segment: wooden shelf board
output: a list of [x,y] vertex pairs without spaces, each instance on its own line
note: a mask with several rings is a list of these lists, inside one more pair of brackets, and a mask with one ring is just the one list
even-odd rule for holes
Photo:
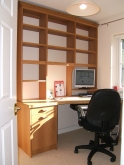
[[46,80],[23,80],[23,82],[46,82]]
[[77,39],[88,41],[94,41],[98,39],[95,38],[84,36],[77,34],[76,36],[76,40]]
[[83,30],[90,31],[91,28],[95,30],[96,31],[97,31],[97,27],[99,26],[94,27],[96,26],[90,26],[85,24],[81,25],[83,24],[78,22],[76,24],[76,28],[79,29]]
[[27,60],[23,60],[23,64],[44,64],[45,66],[46,62],[44,61],[37,61]]
[[86,64],[76,63],[75,66],[81,66],[88,67],[92,67],[96,68],[97,66],[94,64]]
[[23,46],[34,47],[40,48],[41,47],[45,47],[46,45],[45,44],[41,44],[28,42],[23,42]]
[[33,25],[25,24],[23,24],[23,29],[26,30],[34,31],[39,32],[43,30],[46,30],[46,28]]
[[74,88],[71,90],[78,91],[82,90],[87,91],[96,91],[97,89],[98,88],[94,88],[90,89],[92,88],[82,89]]
[[65,51],[74,51],[74,48],[69,48],[57,46],[48,45],[48,49],[58,50]]
[[23,98],[22,102],[32,102],[36,100],[37,101],[41,101],[41,99],[39,98],[25,98],[27,99]]
[[94,51],[90,51],[86,50],[76,49],[76,52],[81,53],[92,54],[96,54],[96,52]]
[[74,66],[74,63],[70,63],[58,62],[50,62],[50,61],[46,63],[49,65],[57,65],[70,66]]
[[65,32],[57,30],[52,29],[48,29],[48,33],[50,34],[62,36],[66,37],[70,36],[74,36],[74,34],[73,33]]

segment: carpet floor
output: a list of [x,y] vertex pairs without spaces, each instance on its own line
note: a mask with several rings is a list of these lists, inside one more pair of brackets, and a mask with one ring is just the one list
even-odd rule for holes
[[[74,151],[74,147],[78,145],[87,144],[89,143],[89,140],[93,140],[94,138],[94,133],[90,132],[87,132],[87,131],[83,129],[79,129],[79,130],[72,131],[70,132],[58,135],[58,149],[56,150],[52,150],[36,155],[31,158],[26,154],[19,148],[19,165],[87,165],[87,158],[90,151],[90,150],[85,149],[81,150],[80,149],[78,154],[75,154]],[[116,155],[116,161],[114,162],[110,162],[110,157],[105,154],[98,152],[93,156],[92,160],[92,164],[95,165],[119,165],[120,163],[120,148],[121,144],[119,141],[118,145],[115,146],[114,149],[113,153]]]

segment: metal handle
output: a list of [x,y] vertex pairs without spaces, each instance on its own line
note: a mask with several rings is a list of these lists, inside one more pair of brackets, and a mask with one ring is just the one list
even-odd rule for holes
[[22,108],[17,107],[17,104],[15,102],[14,107],[14,112],[16,116],[17,114],[17,112]]

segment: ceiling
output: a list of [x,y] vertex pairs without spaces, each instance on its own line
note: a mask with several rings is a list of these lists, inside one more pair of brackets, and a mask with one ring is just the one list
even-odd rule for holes
[[[100,24],[100,23],[104,23],[104,21],[109,20],[107,21],[112,21],[118,19],[124,18],[124,0],[94,0],[95,3],[101,8],[100,12],[96,14],[91,16],[84,17],[82,18],[86,19],[96,22]],[[66,10],[66,8],[75,0],[23,0],[24,2],[31,3],[44,7],[55,10],[62,12],[67,13]]]

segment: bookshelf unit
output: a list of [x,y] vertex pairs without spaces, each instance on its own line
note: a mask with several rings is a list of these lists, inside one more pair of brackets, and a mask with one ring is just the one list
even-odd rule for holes
[[[98,26],[97,24],[74,16],[54,11],[44,8],[30,4],[19,1],[18,12],[18,33],[17,66],[17,100],[21,101],[26,98],[27,99],[33,99],[33,91],[35,87],[39,94],[34,98],[41,99],[47,99],[47,87],[48,65],[57,65],[66,67],[66,96],[71,96],[73,91],[77,91],[78,89],[73,88],[72,83],[72,72],[75,67],[79,67],[94,68],[96,71],[96,81],[95,88],[90,90],[92,92],[97,89],[97,30]],[[48,50],[63,51],[66,53],[66,61],[64,62],[48,61]],[[50,34],[56,37],[60,36],[66,40],[65,46],[50,44],[48,39]],[[59,30],[54,28],[48,27],[48,23],[54,23],[65,27],[64,31],[60,29]],[[77,56],[86,56],[87,62],[83,61],[77,60]],[[78,48],[78,42],[82,42],[82,48]],[[29,93],[25,95],[25,89],[28,89]],[[28,35],[30,39],[25,38]],[[33,23],[30,23],[30,19],[32,20]]]

